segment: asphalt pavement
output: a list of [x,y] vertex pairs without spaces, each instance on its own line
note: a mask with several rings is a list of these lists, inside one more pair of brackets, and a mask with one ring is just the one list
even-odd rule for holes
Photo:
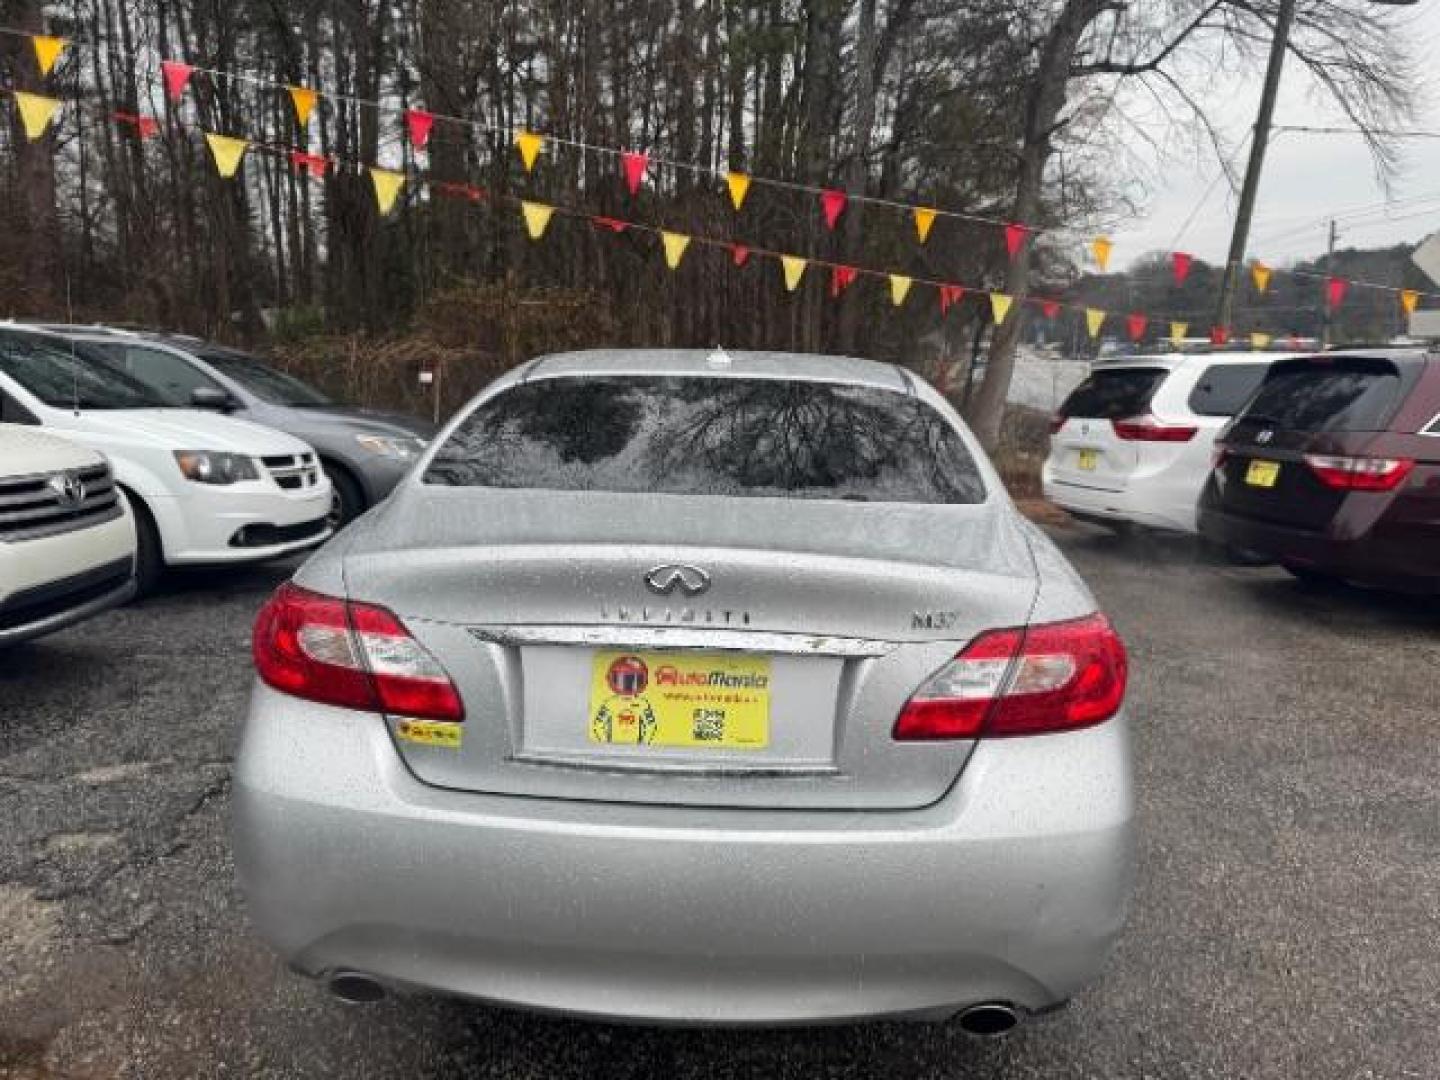
[[949,1026],[882,1024],[775,1031],[658,1030],[593,1024],[422,998],[348,1008],[288,972],[249,934],[225,839],[230,764],[250,679],[247,632],[257,607],[293,565],[181,578],[156,597],[0,658],[0,1078],[386,1077],[604,1078],[875,1077],[1436,1078],[1440,1065],[1440,605],[1348,589],[1308,591],[1277,571],[1211,565],[1181,540],[1122,540],[1079,526],[1053,530],[1130,643],[1141,826],[1139,881],[1130,926],[1103,980],[1063,1012],[994,1042],[975,1042]]

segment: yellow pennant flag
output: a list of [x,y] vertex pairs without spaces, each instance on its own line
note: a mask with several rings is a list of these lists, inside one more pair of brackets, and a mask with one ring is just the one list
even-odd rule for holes
[[34,35],[31,40],[41,76],[47,76],[52,71],[59,56],[64,50],[68,43],[66,39],[43,35]]
[[298,122],[301,127],[307,126],[309,119],[318,100],[318,95],[316,91],[305,87],[289,86],[288,90],[291,97]]
[[892,274],[889,276],[892,304],[897,307],[903,304],[912,285],[912,277]]
[[529,237],[533,240],[538,240],[544,235],[554,211],[553,207],[548,205],[522,201],[521,207]]
[[1173,345],[1178,346],[1182,344],[1188,331],[1188,323],[1184,322],[1170,322],[1170,339]]
[[1251,332],[1250,339],[1252,348],[1258,351],[1262,351],[1268,348],[1272,340],[1272,335],[1261,332]]
[[1108,237],[1096,237],[1091,244],[1091,251],[1099,268],[1104,272],[1108,267],[1108,263],[1113,247],[1113,243]]
[[382,217],[387,215],[393,210],[398,196],[404,184],[404,173],[372,166],[369,170],[375,192],[378,210]]
[[691,238],[687,235],[664,231],[661,234],[667,266],[672,270],[677,269],[688,247]]
[[522,131],[515,137],[515,143],[525,169],[527,173],[532,171],[545,142],[544,136],[527,131]]
[[34,142],[44,135],[61,103],[59,100],[24,92],[16,91],[14,95],[21,117],[24,130],[28,140]]
[[1419,293],[1415,290],[1407,289],[1400,292],[1400,301],[1403,309],[1407,315],[1413,314],[1418,305],[1419,297]]
[[1255,287],[1259,293],[1266,293],[1271,277],[1272,269],[1257,260],[1252,266],[1252,277]]
[[925,244],[938,213],[934,209],[917,207],[913,211],[913,217],[920,244]]
[[732,171],[727,173],[726,181],[732,203],[736,211],[740,210],[747,196],[751,181],[747,174]]
[[993,320],[996,325],[1002,324],[1005,320],[1011,307],[1013,299],[1010,295],[992,292],[989,296]]
[[807,262],[805,258],[782,254],[781,259],[787,291],[794,291],[798,286],[807,266]]
[[206,133],[206,139],[215,161],[220,177],[229,179],[235,175],[249,144],[248,140],[210,133]]
[[1089,335],[1092,338],[1097,337],[1106,318],[1106,312],[1100,309],[1086,308],[1086,322]]

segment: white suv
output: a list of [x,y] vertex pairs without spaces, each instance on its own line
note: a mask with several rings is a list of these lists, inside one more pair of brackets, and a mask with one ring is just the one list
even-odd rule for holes
[[71,442],[7,424],[0,424],[0,649],[66,627],[125,601],[134,593],[135,530],[130,512],[113,482],[110,467],[100,454]]
[[38,425],[107,455],[134,512],[138,537],[137,576],[141,593],[152,586],[165,566],[225,564],[262,561],[312,547],[328,538],[331,485],[320,468],[314,450],[296,438],[251,423],[199,410],[168,407],[158,394],[85,345],[33,330],[10,326],[0,328],[0,421]]
[[1122,529],[1134,525],[1192,533],[1196,532],[1197,502],[1210,471],[1214,437],[1254,393],[1270,367],[1289,353],[1216,353],[1132,357],[1098,366],[1065,401],[1053,420],[1051,450],[1043,469],[1044,497],[1079,518]]

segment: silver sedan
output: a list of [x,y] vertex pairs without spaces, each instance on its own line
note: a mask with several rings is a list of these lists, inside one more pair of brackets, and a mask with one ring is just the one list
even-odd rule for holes
[[253,639],[258,675],[236,769],[233,831],[239,875],[254,924],[288,962],[353,1001],[420,989],[533,1009],[649,1022],[782,1024],[873,1017],[958,1018],[965,1031],[992,1033],[1061,1003],[1095,978],[1124,921],[1133,868],[1131,765],[1125,716],[1126,651],[1091,595],[1046,537],[1018,514],[981,449],[945,400],[906,370],[862,361],[787,354],[607,351],[540,358],[489,387],[449,425],[390,499],[314,556],[260,613]]

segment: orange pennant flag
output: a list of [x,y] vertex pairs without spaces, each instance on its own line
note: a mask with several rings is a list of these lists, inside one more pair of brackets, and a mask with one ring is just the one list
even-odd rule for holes
[[1107,270],[1110,257],[1113,247],[1113,243],[1108,237],[1096,237],[1091,244],[1091,251],[1097,264],[1102,271]]
[[60,100],[24,92],[16,91],[14,95],[27,139],[33,143],[44,135],[61,104]]
[[1100,309],[1086,308],[1086,319],[1087,329],[1090,337],[1094,338],[1098,336],[1106,318],[1106,312]]
[[223,178],[232,178],[238,170],[249,144],[248,140],[210,133],[205,134],[206,139],[215,161],[219,175]]
[[735,210],[740,210],[747,196],[751,181],[747,174],[732,171],[727,173],[726,181],[731,200]]
[[690,236],[666,231],[661,231],[662,241],[667,266],[672,270],[677,269],[690,243]]
[[372,166],[369,170],[376,197],[378,210],[381,216],[387,216],[393,209],[405,181],[404,173]]
[[991,292],[989,296],[993,320],[996,325],[1002,324],[1006,318],[1013,302],[1013,298],[1006,294]]
[[303,87],[291,86],[287,88],[291,97],[298,123],[302,127],[306,126],[318,100],[318,95],[316,91]]
[[787,291],[795,291],[799,284],[807,266],[807,262],[805,258],[782,254],[781,259]]
[[64,50],[68,43],[66,39],[44,35],[34,35],[31,40],[41,76],[48,76],[53,69],[59,56]]
[[1418,306],[1419,296],[1418,291],[1410,289],[1401,290],[1400,297],[1400,301],[1403,309],[1407,315],[1413,314]]
[[938,213],[933,209],[921,207],[916,207],[913,211],[913,217],[920,244],[925,244]]
[[527,173],[532,171],[545,142],[544,136],[527,131],[522,131],[515,137],[515,143],[525,169]]
[[548,205],[522,201],[521,207],[529,237],[533,240],[539,240],[544,234],[554,212],[554,208]]
[[1262,294],[1266,292],[1271,278],[1272,270],[1262,262],[1256,261],[1252,264],[1252,279],[1257,291]]
[[1184,322],[1170,322],[1170,339],[1173,345],[1180,346],[1186,336],[1188,329],[1188,323]]
[[913,283],[911,277],[907,276],[891,274],[889,276],[892,304],[897,307],[903,304]]

